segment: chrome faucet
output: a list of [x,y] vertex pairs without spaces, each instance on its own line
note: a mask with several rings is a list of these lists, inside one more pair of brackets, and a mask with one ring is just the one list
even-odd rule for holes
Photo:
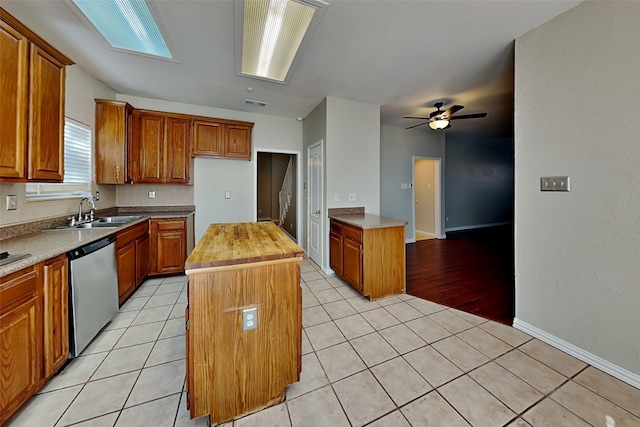
[[[87,196],[82,198],[79,204],[79,206],[78,219],[76,223],[79,223],[83,221],[93,221],[94,217],[95,207],[95,203],[93,197],[89,193]],[[89,214],[85,214],[84,219],[83,217],[82,206],[84,201],[89,201],[91,208]]]

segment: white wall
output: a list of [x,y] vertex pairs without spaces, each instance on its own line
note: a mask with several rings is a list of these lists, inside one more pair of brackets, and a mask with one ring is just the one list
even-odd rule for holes
[[[640,2],[585,2],[517,39],[515,71],[515,166],[516,325],[565,344],[593,357],[606,368],[639,387],[640,383],[640,208],[640,77],[640,30]],[[572,191],[560,193],[539,191],[539,178],[548,175],[570,175]]]
[[[442,159],[440,180],[444,189],[445,151],[444,134],[440,133],[411,130],[387,126],[381,126],[381,153],[380,174],[381,180],[380,211],[382,216],[403,220],[408,223],[405,229],[405,241],[414,241],[413,206],[411,188],[401,189],[401,183],[412,183],[413,156],[436,158]],[[444,191],[441,191],[441,213],[442,223],[444,223]],[[443,230],[436,230],[436,235],[443,235]]]
[[[95,136],[95,98],[114,98],[115,94],[112,90],[77,65],[73,65],[66,68],[65,92],[65,116],[90,126]],[[10,184],[0,183],[0,199],[4,201],[6,195],[18,195],[18,209],[13,211],[6,211],[3,206],[0,218],[0,226],[19,224],[41,219],[52,218],[77,213],[80,198],[64,199],[49,201],[26,201],[25,194],[25,183]],[[93,189],[101,191],[101,199],[96,204],[97,210],[115,206],[115,185],[97,185],[93,183]]]
[[[256,149],[266,149],[302,151],[302,124],[294,118],[287,118],[187,104],[137,97],[118,95],[118,99],[126,101],[137,108],[197,115],[234,120],[253,122],[252,141],[253,154],[251,161],[204,158],[195,158],[192,176],[193,186],[171,186],[178,187],[175,204],[196,204],[195,225],[196,242],[211,223],[238,222],[255,221],[256,203],[255,197],[257,180],[255,164],[256,158],[255,153]],[[121,200],[121,192],[138,191],[128,186],[118,186],[118,200]],[[230,199],[225,199],[225,191],[232,193]],[[139,196],[141,201],[145,200],[144,190]],[[189,199],[190,191],[193,196],[192,203]],[[165,189],[165,193],[175,191]],[[172,200],[169,196],[163,200]]]

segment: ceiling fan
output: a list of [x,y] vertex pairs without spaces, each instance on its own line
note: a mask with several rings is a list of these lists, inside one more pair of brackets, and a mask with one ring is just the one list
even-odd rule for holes
[[487,113],[478,113],[455,116],[452,115],[464,108],[464,106],[458,105],[454,105],[446,110],[440,110],[444,103],[438,102],[433,105],[438,109],[430,114],[429,117],[420,117],[406,116],[402,118],[426,120],[425,122],[414,125],[404,129],[406,130],[427,124],[433,129],[438,130],[446,129],[452,126],[448,123],[452,120],[479,118],[487,117]]

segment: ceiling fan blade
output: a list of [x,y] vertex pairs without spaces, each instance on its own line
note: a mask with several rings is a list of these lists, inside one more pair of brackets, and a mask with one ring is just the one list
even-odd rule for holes
[[474,113],[476,114],[461,115],[459,116],[449,117],[449,120],[470,119],[473,118],[482,118],[487,116],[487,113]]
[[409,116],[405,116],[402,118],[412,119],[429,120],[429,117],[419,117]]
[[464,106],[458,105],[454,105],[447,110],[442,114],[448,117],[450,117],[458,111],[459,111],[464,108]]
[[404,129],[407,130],[420,126],[424,125],[430,122],[424,122],[413,126],[411,126],[407,128]]

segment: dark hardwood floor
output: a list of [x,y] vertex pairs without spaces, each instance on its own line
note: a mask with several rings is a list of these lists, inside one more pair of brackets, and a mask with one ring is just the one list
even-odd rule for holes
[[412,295],[507,324],[511,325],[514,317],[514,265],[513,226],[502,226],[447,233],[447,239],[424,240],[406,245],[407,275],[407,293]]

